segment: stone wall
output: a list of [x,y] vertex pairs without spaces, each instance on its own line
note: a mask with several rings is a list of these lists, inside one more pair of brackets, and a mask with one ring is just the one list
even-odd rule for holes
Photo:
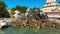
[[29,23],[26,22],[28,21],[21,19],[19,20],[13,19],[12,24],[12,26],[16,26],[22,28],[34,28],[32,29],[37,28],[47,28],[51,27],[60,28],[60,23],[51,22],[47,20],[42,23],[42,21],[40,20],[33,19],[29,21]]

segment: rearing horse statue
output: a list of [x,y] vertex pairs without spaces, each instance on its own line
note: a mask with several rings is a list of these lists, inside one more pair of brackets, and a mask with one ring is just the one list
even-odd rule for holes
[[32,13],[32,12],[28,7],[26,14],[25,12],[26,20],[30,21],[29,20],[33,18],[34,18],[38,20],[40,19],[43,23],[44,21],[43,20],[48,18],[47,13],[45,14],[39,9],[34,11],[36,12]]
[[36,9],[33,15],[34,18],[38,20],[40,19],[43,23],[44,21],[43,20],[48,18],[47,13],[45,14],[40,10],[38,9],[37,11]]

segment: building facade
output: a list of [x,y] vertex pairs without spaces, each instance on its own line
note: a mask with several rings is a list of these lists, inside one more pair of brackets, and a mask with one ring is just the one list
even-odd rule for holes
[[44,6],[41,10],[45,13],[47,13],[48,17],[53,18],[60,18],[60,4],[56,3],[56,0],[46,0],[46,2]]

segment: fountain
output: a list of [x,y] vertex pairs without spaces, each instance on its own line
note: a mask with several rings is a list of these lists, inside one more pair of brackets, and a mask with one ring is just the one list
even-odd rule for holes
[[26,11],[25,16],[29,15],[29,14],[30,10],[29,12],[30,8],[29,7]]
[[0,21],[0,28],[5,28],[11,26],[11,21],[12,23],[11,19],[5,18],[1,20]]
[[20,13],[21,15],[21,12],[17,10],[13,12],[15,12],[15,14],[13,15],[15,19],[17,19],[21,18]]

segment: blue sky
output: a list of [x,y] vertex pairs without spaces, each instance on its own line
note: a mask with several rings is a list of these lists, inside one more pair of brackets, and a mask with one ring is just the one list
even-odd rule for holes
[[[29,8],[33,8],[37,6],[38,7],[42,8],[46,1],[47,0],[4,0],[7,6],[7,8],[12,8],[16,6],[17,5],[24,6],[28,6]],[[60,0],[56,0],[59,1],[60,1]]]

